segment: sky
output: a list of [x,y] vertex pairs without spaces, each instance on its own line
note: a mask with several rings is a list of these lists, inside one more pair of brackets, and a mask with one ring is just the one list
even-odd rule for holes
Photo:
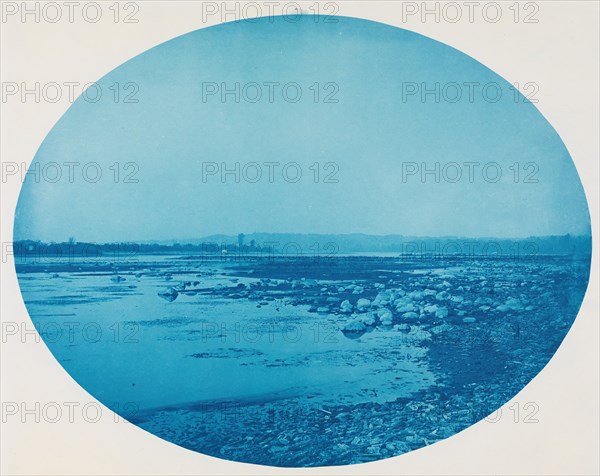
[[[49,133],[37,153],[32,166],[52,177],[58,163],[63,176],[56,183],[30,175],[23,185],[15,216],[15,240],[65,241],[70,237],[93,242],[164,240],[254,232],[489,237],[516,237],[591,233],[586,198],[573,162],[557,133],[532,104],[514,92],[505,80],[472,58],[448,46],[409,31],[369,21],[342,17],[335,23],[325,23],[321,17],[306,16],[294,24],[279,17],[250,22],[234,22],[191,32],[148,50],[120,66],[98,81],[103,96],[96,103],[79,97]],[[129,83],[137,84],[136,103],[124,102],[125,96],[135,90]],[[240,83],[240,94],[220,95],[221,89],[233,89]],[[421,96],[422,89],[434,89],[437,82],[441,93]],[[68,162],[75,162],[73,177],[69,178]],[[223,169],[236,170],[240,173],[221,175]],[[103,173],[97,182],[92,181],[98,169]],[[303,96],[293,102],[299,87]],[[439,167],[439,173],[420,174]],[[114,89],[121,91],[115,103]],[[254,102],[258,89],[263,95]]]

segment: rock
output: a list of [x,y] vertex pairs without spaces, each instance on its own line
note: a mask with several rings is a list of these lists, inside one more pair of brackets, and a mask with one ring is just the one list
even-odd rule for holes
[[420,316],[416,313],[414,312],[405,312],[407,313],[403,313],[402,316],[405,319],[416,319]]
[[358,310],[364,310],[368,309],[371,305],[371,301],[367,299],[363,298],[361,298],[357,301],[356,306]]
[[522,310],[523,306],[519,299],[511,298],[510,298],[506,301],[505,306],[510,310]]
[[178,292],[175,288],[172,287],[168,288],[168,289],[158,293],[158,297],[159,296],[169,302],[173,302],[177,298],[179,293]]
[[435,312],[435,317],[438,318],[444,318],[448,316],[449,312],[447,308],[445,307],[439,307]]
[[289,446],[283,446],[273,445],[269,450],[270,452],[275,453],[281,453],[286,452],[289,450]]
[[436,294],[436,299],[441,301],[442,300],[446,300],[450,299],[451,296],[450,295],[447,291],[442,291]]
[[341,312],[346,313],[351,313],[353,309],[353,307],[349,300],[345,300],[341,303],[340,308]]
[[408,297],[415,301],[421,301],[424,297],[425,296],[424,292],[420,291],[413,291],[408,294]]
[[380,447],[376,446],[370,446],[366,449],[369,454],[378,455],[380,454]]
[[432,314],[435,314],[438,310],[439,309],[437,305],[435,304],[431,305],[428,305],[423,308],[424,312]]
[[412,312],[416,310],[416,308],[414,304],[410,302],[408,303],[402,304],[397,306],[396,308],[397,312],[402,313]]
[[367,314],[362,314],[356,317],[367,326],[374,326],[376,322],[375,314],[371,313],[365,313]]
[[357,319],[353,319],[347,323],[342,330],[343,333],[351,337],[358,337],[366,332],[366,326],[361,320]]
[[377,294],[377,295],[373,301],[372,306],[376,307],[388,305],[391,299],[391,292],[389,291],[382,291]]
[[387,326],[391,326],[393,323],[393,314],[389,309],[385,308],[378,310],[377,314],[380,320],[382,325]]
[[444,333],[452,329],[452,326],[451,326],[447,324],[441,324],[441,325],[433,327],[428,331],[435,335],[439,335]]

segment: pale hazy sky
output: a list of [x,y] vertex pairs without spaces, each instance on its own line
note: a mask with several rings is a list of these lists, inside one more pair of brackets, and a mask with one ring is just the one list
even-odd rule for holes
[[[79,165],[70,184],[66,166],[58,183],[28,179],[23,187],[16,215],[15,239],[65,240],[72,235],[81,241],[157,240],[243,232],[344,233],[518,237],[534,235],[590,233],[586,200],[573,163],[560,138],[532,104],[516,100],[509,84],[478,62],[452,48],[412,32],[362,20],[341,17],[337,23],[324,23],[308,16],[295,24],[281,20],[231,23],[192,32],[147,51],[109,73],[99,81],[104,96],[95,104],[79,98],[51,131],[35,157],[42,167],[47,162],[99,163],[103,174],[97,184],[84,181]],[[484,99],[476,85],[474,101],[469,101],[467,86],[461,86],[463,98],[455,104],[429,95],[424,103],[418,95],[402,98],[409,82],[432,87],[436,83],[499,83],[504,96],[496,103]],[[202,182],[202,163],[235,164],[277,162],[273,184],[268,181],[268,168],[263,166],[263,178],[257,183],[222,181],[217,174]],[[465,165],[462,179],[456,183],[436,182],[430,174],[424,184],[418,174],[402,181],[403,162],[435,164],[477,162],[473,183],[469,182]],[[229,96],[224,103],[218,94],[202,99],[207,82],[232,86],[237,82],[262,84],[263,98],[255,103]],[[302,98],[296,103],[285,101],[278,86],[271,104],[265,82],[296,83],[302,88]],[[300,163],[303,175],[296,184],[284,181],[281,172],[284,163]],[[482,165],[497,161],[504,175],[496,184],[482,177]],[[138,104],[122,103],[124,83],[139,83]],[[326,82],[337,83],[336,103],[323,103]],[[137,163],[136,183],[123,183],[126,162]],[[329,170],[322,169],[327,162],[337,163],[336,183],[321,183]],[[536,183],[522,183],[528,171],[522,168],[529,162],[537,164]],[[122,94],[116,104],[110,86],[119,82]],[[121,168],[119,183],[115,183],[112,166],[116,161]],[[319,183],[314,183],[314,162],[320,165]],[[314,101],[314,82],[320,85],[319,103]],[[519,163],[519,180],[515,184],[513,163]]]

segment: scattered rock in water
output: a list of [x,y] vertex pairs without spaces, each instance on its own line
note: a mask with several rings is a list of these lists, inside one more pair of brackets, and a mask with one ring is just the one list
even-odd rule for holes
[[352,338],[357,338],[361,336],[365,333],[367,329],[365,325],[361,320],[357,319],[353,319],[346,324],[342,330],[345,336]]
[[430,314],[435,314],[438,310],[439,309],[437,305],[435,304],[431,305],[424,306],[423,311]]
[[476,322],[476,318],[472,317],[465,317],[464,319],[463,317],[463,322],[466,323],[474,323]]
[[438,318],[445,318],[448,316],[449,312],[447,308],[445,307],[439,307],[435,312],[435,317]]
[[443,300],[447,300],[451,298],[451,295],[446,291],[442,291],[436,294],[436,299],[441,301]]
[[415,312],[406,312],[402,314],[402,317],[405,319],[415,319],[419,318],[419,315]]
[[513,298],[509,298],[505,303],[497,307],[496,309],[501,312],[514,311],[522,310],[523,308],[522,304],[521,303],[518,299]]
[[179,292],[173,287],[171,287],[166,290],[159,292],[158,295],[159,296],[169,302],[172,302],[176,300],[179,294]]
[[388,309],[387,308],[383,308],[378,311],[378,316],[380,320],[382,325],[387,326],[391,326],[393,323],[393,316],[392,312]]
[[429,332],[435,335],[439,335],[451,330],[453,326],[446,324],[441,324],[441,325],[433,327],[429,329]]
[[126,280],[127,279],[121,276],[117,275],[110,278],[111,281],[117,283],[122,282]]
[[367,299],[363,298],[361,298],[357,301],[356,306],[359,311],[368,309],[371,305],[371,301]]
[[341,303],[340,307],[340,311],[344,313],[350,313],[353,311],[353,307],[349,300],[345,300]]
[[367,326],[374,326],[376,323],[376,319],[373,313],[368,313],[357,316],[357,318],[360,320]]
[[415,305],[411,302],[401,301],[400,302],[396,301],[396,311],[399,313],[403,313],[412,312],[416,310],[416,309]]

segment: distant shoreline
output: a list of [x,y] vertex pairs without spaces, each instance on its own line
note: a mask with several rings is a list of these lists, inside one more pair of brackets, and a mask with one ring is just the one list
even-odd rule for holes
[[57,243],[29,240],[16,241],[2,251],[5,256],[12,254],[19,258],[36,257],[44,258],[75,257],[95,258],[117,256],[122,258],[128,255],[166,255],[215,256],[245,258],[274,257],[318,257],[325,258],[361,256],[416,256],[433,257],[437,256],[496,257],[553,256],[591,255],[592,240],[590,235],[564,235],[543,236],[518,239],[443,237],[407,237],[399,235],[376,236],[370,235],[353,235],[241,234],[237,236],[216,235],[192,242],[173,243],[147,242],[122,242],[102,243],[69,241]]

